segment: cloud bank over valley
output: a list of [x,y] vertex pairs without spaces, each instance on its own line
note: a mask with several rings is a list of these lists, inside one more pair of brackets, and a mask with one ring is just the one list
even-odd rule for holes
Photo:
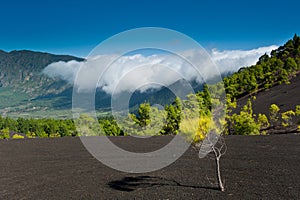
[[[210,78],[216,74],[214,62],[218,69],[220,74],[228,72],[234,72],[243,67],[250,66],[256,63],[259,57],[265,53],[269,54],[272,50],[278,47],[272,44],[272,46],[262,47],[250,50],[227,50],[221,51],[214,49],[208,52],[212,60],[208,60],[206,55],[202,58],[203,52],[187,51],[180,53],[185,57],[200,65],[200,71],[195,70],[191,64],[179,56],[171,54],[162,54],[144,55],[140,54],[120,56],[118,55],[101,55],[94,57],[90,57],[84,62],[71,61],[67,62],[57,62],[49,64],[42,72],[50,77],[58,77],[72,84],[76,83],[76,87],[84,90],[93,89],[96,83],[98,88],[100,88],[109,94],[126,91],[131,92],[138,90],[142,92],[150,88],[157,88],[159,84],[167,86],[183,78],[189,81],[195,80],[201,82]],[[107,65],[108,63],[111,63],[108,68]]]

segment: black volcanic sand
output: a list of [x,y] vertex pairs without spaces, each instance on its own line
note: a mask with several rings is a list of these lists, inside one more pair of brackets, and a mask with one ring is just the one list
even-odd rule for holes
[[[222,193],[218,191],[215,184],[216,180],[215,165],[214,161],[208,158],[198,159],[196,151],[191,148],[178,160],[171,165],[158,171],[142,174],[130,174],[116,171],[104,165],[92,157],[83,146],[79,138],[34,139],[14,140],[0,140],[0,199],[300,199],[300,135],[288,135],[252,136],[226,136],[228,150],[221,162],[226,191]],[[162,136],[149,139],[136,139],[129,137],[115,137],[110,139],[115,143],[129,150],[136,151],[142,151],[146,149],[156,149],[170,141],[170,136]]]
[[[274,103],[278,105],[281,110],[281,111],[294,110],[295,110],[296,105],[300,105],[300,75],[298,75],[298,76],[292,79],[290,84],[284,84],[278,85],[273,87],[268,90],[260,92],[256,94],[255,93],[256,99],[257,100],[252,101],[253,105],[253,112],[256,113],[263,113],[268,115],[269,113],[269,109],[270,105]],[[238,100],[238,107],[242,107],[246,102],[248,98],[249,97],[245,97]]]

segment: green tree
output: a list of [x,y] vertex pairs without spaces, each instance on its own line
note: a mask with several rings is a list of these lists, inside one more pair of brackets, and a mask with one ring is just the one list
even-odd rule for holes
[[165,125],[166,121],[166,115],[167,115],[165,110],[159,110],[158,108],[147,103],[145,103],[140,105],[139,114],[137,117],[135,114],[130,114],[126,117],[121,117],[120,120],[120,127],[122,131],[123,131],[125,135],[149,136],[158,135],[162,132],[161,131]]
[[3,127],[8,128],[13,131],[17,131],[17,124],[16,120],[13,119],[9,117],[5,117],[4,120]]
[[110,136],[116,136],[123,135],[123,133],[117,124],[116,121],[111,119],[112,120],[104,119],[102,120],[100,120],[100,126],[105,133],[105,135]]
[[21,118],[19,117],[17,120],[17,126],[18,132],[22,133],[26,133],[28,132],[30,127],[29,128],[29,123],[27,119]]
[[298,66],[295,60],[293,59],[295,58],[290,57],[288,58],[287,58],[285,63],[285,67],[288,71],[289,72],[295,72],[298,68]]
[[182,107],[181,100],[177,97],[172,105],[168,105],[164,108],[167,113],[166,125],[164,127],[162,131],[162,134],[177,134],[178,132],[182,116]]
[[139,125],[140,127],[144,127],[150,124],[151,120],[150,119],[150,103],[142,103],[144,104],[140,104],[138,112],[138,113],[137,117],[135,114],[131,114],[131,116],[135,123]]
[[68,126],[63,122],[65,121],[60,121],[59,124],[58,128],[58,132],[60,137],[70,136],[71,135],[70,133],[70,129],[69,131]]
[[208,111],[211,111],[212,107],[211,97],[209,89],[207,84],[205,84],[203,89],[202,96],[204,104],[204,105]]

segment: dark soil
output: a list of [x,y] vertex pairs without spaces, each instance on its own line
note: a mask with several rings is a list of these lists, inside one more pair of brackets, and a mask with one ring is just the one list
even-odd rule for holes
[[[269,113],[269,108],[271,104],[275,104],[278,105],[281,111],[284,112],[288,110],[295,110],[296,105],[300,105],[300,94],[299,96],[300,88],[300,75],[298,75],[298,76],[292,79],[290,84],[283,84],[275,86],[265,91],[260,92],[256,94],[252,94],[256,96],[256,100],[252,101],[253,105],[253,112],[256,113],[263,113],[268,115]],[[247,96],[240,99],[238,99],[238,107],[241,108],[246,102],[249,97],[250,96]]]
[[[289,135],[251,136],[227,136],[226,140],[228,151],[221,160],[222,173],[225,180],[225,192],[219,192],[216,182],[215,162],[207,157],[200,160],[197,156],[197,152],[191,148],[178,160],[171,165],[158,171],[142,174],[130,174],[117,171],[107,167],[92,157],[83,146],[79,138],[34,139],[14,140],[0,140],[0,199],[300,199],[300,135],[289,134]],[[156,149],[170,141],[170,136],[162,136],[149,139],[136,139],[129,137],[115,137],[110,139],[116,144],[121,144],[125,148],[132,151],[140,151],[146,149]]]
[[[300,135],[291,134],[287,135],[251,136],[226,136],[228,151],[221,159],[221,168],[223,177],[225,181],[225,192],[219,192],[217,183],[214,160],[207,157],[200,160],[195,150],[191,148],[178,160],[171,165],[158,171],[142,174],[130,174],[117,171],[106,166],[91,156],[82,144],[79,138],[33,139],[15,140],[0,140],[0,199],[116,199],[300,199]],[[290,84],[276,86],[267,91],[256,93],[256,99],[253,103],[253,109],[255,113],[268,113],[269,106],[275,102],[283,111],[294,109],[300,102],[299,90],[300,86],[300,75],[292,80]],[[172,138],[168,136],[164,136],[147,139],[140,139],[129,137],[112,137],[111,141],[126,150],[137,152],[146,152],[158,149],[167,144]],[[246,103],[246,98],[237,100],[240,106]]]

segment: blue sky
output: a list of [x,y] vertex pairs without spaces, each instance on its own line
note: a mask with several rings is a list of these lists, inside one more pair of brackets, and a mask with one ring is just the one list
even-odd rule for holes
[[1,1],[0,12],[1,21],[0,28],[0,49],[8,51],[16,49],[27,49],[62,54],[70,54],[80,56],[86,56],[98,43],[119,32],[138,27],[163,27],[179,31],[193,38],[206,48],[211,49],[216,48],[220,50],[245,49],[251,49],[263,46],[283,44],[287,39],[292,38],[295,33],[300,34],[300,17],[299,13],[300,1],[296,0],[274,1],[252,0],[239,1],[235,0],[185,1],[158,0],[146,1],[138,0],[118,1],[114,0],[104,1],[93,1],[89,0],[81,1],[76,0],[70,1],[65,0],[37,1]]

